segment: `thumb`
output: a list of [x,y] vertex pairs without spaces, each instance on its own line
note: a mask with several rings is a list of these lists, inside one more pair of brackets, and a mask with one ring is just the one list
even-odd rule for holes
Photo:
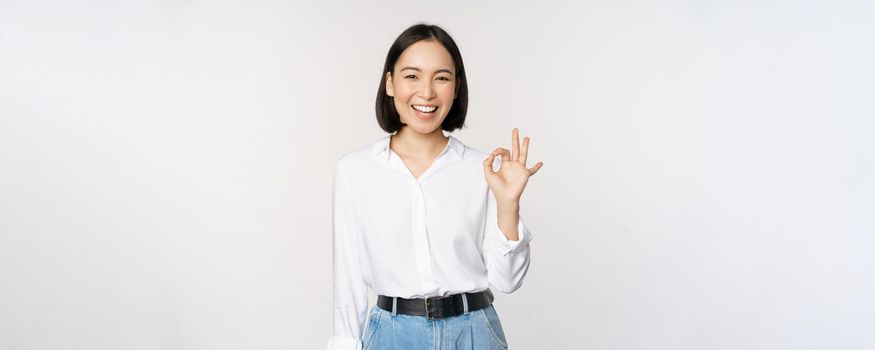
[[488,158],[484,161],[484,170],[485,174],[494,174],[494,171],[492,166],[494,162],[494,158],[495,158],[494,154],[490,154]]

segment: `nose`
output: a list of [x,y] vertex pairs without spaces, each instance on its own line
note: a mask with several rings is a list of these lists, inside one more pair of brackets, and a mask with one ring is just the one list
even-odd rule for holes
[[421,91],[421,97],[424,99],[429,100],[435,97],[435,90],[434,88],[430,82],[425,82],[422,87],[420,91]]

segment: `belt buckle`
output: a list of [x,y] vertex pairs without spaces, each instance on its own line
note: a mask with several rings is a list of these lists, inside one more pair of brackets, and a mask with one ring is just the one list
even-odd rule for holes
[[425,298],[424,302],[425,304],[425,315],[428,320],[436,320],[441,318],[439,314],[437,317],[435,317],[433,313],[431,314],[429,313],[429,309],[431,305],[430,300],[435,298]]

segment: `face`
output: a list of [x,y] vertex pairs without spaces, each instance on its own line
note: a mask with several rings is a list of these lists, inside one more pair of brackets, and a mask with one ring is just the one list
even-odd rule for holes
[[456,81],[454,61],[448,51],[438,42],[434,40],[424,40],[411,45],[401,54],[396,63],[392,74],[386,73],[386,91],[388,95],[394,97],[394,106],[400,117],[402,123],[406,124],[408,128],[423,134],[429,134],[435,132],[440,132],[442,123],[448,114],[456,95]]

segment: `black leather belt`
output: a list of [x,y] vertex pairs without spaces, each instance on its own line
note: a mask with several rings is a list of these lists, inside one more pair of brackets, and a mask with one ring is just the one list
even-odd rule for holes
[[473,293],[464,293],[465,297],[463,299],[463,294],[456,294],[443,297],[418,298],[414,299],[396,298],[380,295],[378,296],[376,305],[382,309],[391,312],[393,309],[393,299],[397,299],[396,304],[396,312],[403,314],[421,316],[425,316],[430,320],[440,319],[460,315],[465,312],[465,299],[467,299],[467,307],[469,312],[478,310],[486,307],[492,304],[494,297],[488,287],[485,291]]

